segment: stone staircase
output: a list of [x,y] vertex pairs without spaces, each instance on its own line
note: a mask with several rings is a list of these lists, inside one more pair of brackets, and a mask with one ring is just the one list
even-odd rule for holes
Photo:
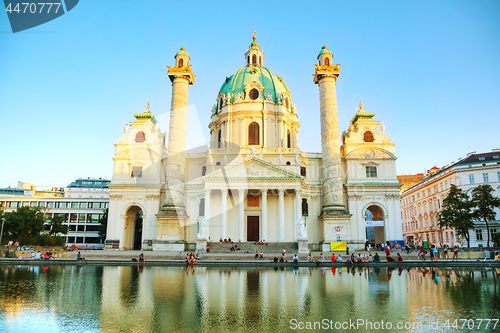
[[[286,247],[288,258],[298,251],[298,246],[297,242],[269,242],[267,246],[265,245],[257,245],[253,242],[245,242],[240,243],[234,242],[234,245],[238,245],[241,250],[234,252],[243,254],[247,252],[252,253],[263,251],[265,254],[274,253],[282,253],[283,248]],[[230,250],[232,244],[230,243],[209,242],[207,243],[210,247],[210,253],[233,253]]]

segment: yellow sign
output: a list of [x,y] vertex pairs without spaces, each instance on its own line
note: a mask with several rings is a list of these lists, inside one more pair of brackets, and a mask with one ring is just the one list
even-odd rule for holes
[[347,243],[345,242],[333,242],[331,243],[330,244],[330,248],[332,252],[337,251],[346,251],[347,249]]

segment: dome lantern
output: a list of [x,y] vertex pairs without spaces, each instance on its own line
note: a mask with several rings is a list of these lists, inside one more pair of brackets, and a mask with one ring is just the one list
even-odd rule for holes
[[257,66],[262,67],[263,65],[264,54],[256,41],[256,32],[254,29],[253,34],[253,41],[250,45],[250,48],[246,51],[245,55],[246,61],[246,66]]

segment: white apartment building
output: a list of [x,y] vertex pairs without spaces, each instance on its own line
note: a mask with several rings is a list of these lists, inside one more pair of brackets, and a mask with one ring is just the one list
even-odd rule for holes
[[[478,154],[474,152],[469,153],[466,158],[451,163],[440,169],[436,167],[432,168],[426,176],[423,181],[411,187],[402,193],[401,206],[403,233],[406,241],[411,244],[422,245],[425,240],[439,246],[443,243],[453,247],[457,242],[457,236],[454,229],[439,229],[437,213],[442,209],[442,204],[447,195],[452,184],[464,190],[468,191],[481,184],[488,184],[493,187],[495,196],[500,196],[500,149],[495,149],[491,152]],[[469,231],[471,247],[486,247],[487,235],[486,226],[483,221],[476,221],[474,230]],[[490,236],[500,231],[500,223],[498,219],[500,211],[497,211],[497,219],[488,222],[490,229]],[[466,245],[465,240],[460,245]]]

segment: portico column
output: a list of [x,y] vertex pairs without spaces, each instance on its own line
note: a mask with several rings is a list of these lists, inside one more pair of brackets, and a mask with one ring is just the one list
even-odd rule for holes
[[285,229],[284,208],[284,189],[280,189],[279,192],[279,212],[278,217],[279,215],[278,228],[278,241],[280,242],[284,242],[285,236]]
[[296,218],[298,222],[301,218],[302,213],[301,210],[301,203],[302,199],[301,196],[301,192],[300,188],[298,188],[295,190],[296,202]]
[[268,237],[267,239],[267,189],[263,189],[262,192],[262,230],[261,235],[262,233],[262,239],[267,241]]
[[245,191],[244,189],[240,189],[238,190],[239,198],[238,221],[238,240],[240,241],[244,241],[244,197]]
[[204,213],[205,211],[205,218],[207,227],[208,231],[207,229],[208,234],[207,237],[210,236],[210,196],[211,190],[209,189],[205,189],[205,208]]
[[221,189],[222,197],[222,203],[221,207],[222,211],[222,226],[221,235],[222,239],[227,239],[227,198],[228,190],[226,189]]

